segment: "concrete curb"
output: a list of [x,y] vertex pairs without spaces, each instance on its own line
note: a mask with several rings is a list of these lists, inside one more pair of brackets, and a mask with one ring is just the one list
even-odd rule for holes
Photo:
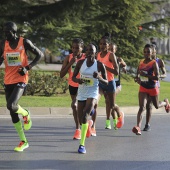
[[[67,116],[72,115],[72,110],[71,108],[57,107],[27,107],[28,111],[29,109],[31,113],[31,115],[35,116],[33,115],[53,116],[57,116],[55,115],[62,116]],[[119,108],[126,114],[124,115],[130,114],[134,114],[136,115],[138,111],[139,107],[137,106],[130,106],[128,107],[123,107]],[[105,116],[106,114],[105,107],[98,107],[97,112],[97,114],[101,116]],[[0,115],[9,115],[9,112],[6,107],[0,107]],[[165,111],[164,106],[163,108],[157,109],[154,108],[153,111],[154,114],[164,113]]]

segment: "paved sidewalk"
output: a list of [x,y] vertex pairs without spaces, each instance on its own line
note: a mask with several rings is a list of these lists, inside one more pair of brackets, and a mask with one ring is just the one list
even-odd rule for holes
[[[30,107],[26,108],[29,109],[31,113],[32,116],[42,115],[45,116],[68,116],[72,115],[72,110],[71,108],[57,107],[49,107],[51,108],[45,107],[31,107],[29,108]],[[129,114],[130,115],[136,115],[138,111],[139,106],[131,106],[129,107],[120,107],[121,111],[122,111],[126,114],[125,115]],[[107,115],[105,113],[105,107],[98,107],[97,112],[97,113],[99,116],[103,116]],[[163,108],[157,109],[154,108],[153,110],[153,114],[155,114],[166,113],[164,107]],[[9,111],[4,107],[0,107],[0,115],[9,115]]]

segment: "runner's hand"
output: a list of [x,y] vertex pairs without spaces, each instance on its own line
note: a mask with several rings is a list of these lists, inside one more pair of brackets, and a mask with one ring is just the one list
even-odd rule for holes
[[27,67],[20,67],[18,71],[18,73],[22,76],[24,76],[27,72],[29,70],[29,66],[25,66]]
[[99,77],[99,73],[95,71],[93,74],[93,77],[98,79]]
[[135,77],[134,80],[136,83],[140,84],[141,82],[140,78],[139,77]]

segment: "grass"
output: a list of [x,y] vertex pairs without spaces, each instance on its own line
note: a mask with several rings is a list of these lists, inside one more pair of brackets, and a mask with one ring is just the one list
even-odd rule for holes
[[[59,95],[51,97],[39,96],[24,96],[20,98],[19,104],[24,107],[70,107],[71,99],[68,92],[66,93],[68,94]],[[122,79],[121,83],[122,85],[122,90],[118,95],[116,99],[116,103],[120,106],[138,106],[138,94],[139,86],[138,84],[134,82],[132,78],[125,78],[127,79]],[[162,100],[165,98],[169,98],[170,90],[169,85],[170,87],[170,83],[168,82],[163,82],[162,80],[161,85],[161,87],[160,92],[161,90],[160,96],[160,100]],[[0,95],[0,107],[5,107],[6,105],[5,97],[4,95]],[[105,107],[104,97],[102,97],[99,103],[99,107]]]

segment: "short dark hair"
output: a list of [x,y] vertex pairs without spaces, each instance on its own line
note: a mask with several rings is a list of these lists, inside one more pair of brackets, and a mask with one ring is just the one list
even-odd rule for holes
[[14,22],[10,21],[8,21],[4,24],[4,28],[5,27],[11,30],[16,33],[17,31],[17,26]]
[[154,44],[147,44],[143,47],[146,48],[151,48],[155,50],[156,50],[156,45]]
[[84,41],[80,38],[75,38],[72,42],[72,43],[76,43],[81,45],[83,48],[84,44]]

